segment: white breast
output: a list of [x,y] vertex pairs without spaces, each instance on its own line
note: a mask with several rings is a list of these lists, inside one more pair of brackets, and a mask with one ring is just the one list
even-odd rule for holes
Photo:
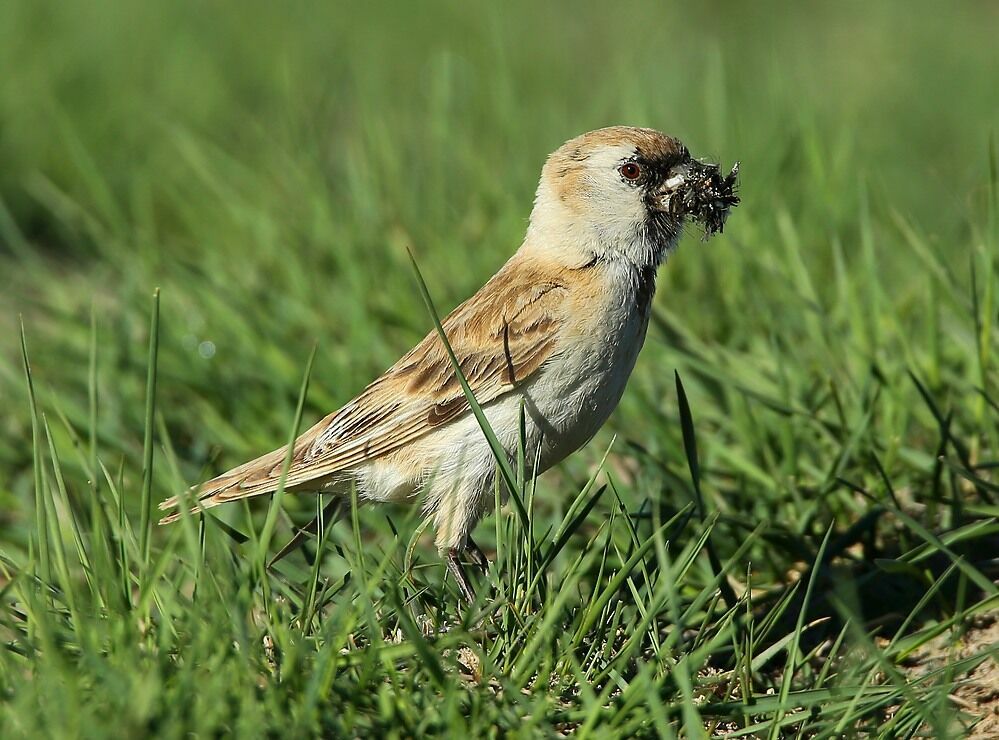
[[545,367],[537,383],[526,392],[526,397],[536,407],[545,440],[542,461],[543,469],[547,469],[587,442],[607,420],[620,401],[644,341],[648,324],[648,310],[637,298],[632,280],[622,279],[612,283],[613,290],[608,292],[606,305],[594,313],[603,317],[578,336],[566,350]]
[[[611,272],[604,290],[600,290],[600,305],[590,305],[574,326],[559,339],[564,343],[529,382],[484,407],[486,420],[512,459],[519,445],[521,408],[525,411],[527,460],[533,462],[540,441],[541,451],[539,472],[543,472],[585,444],[607,420],[621,398],[645,338],[648,321],[649,286],[638,286],[632,274],[622,271],[620,275]],[[359,468],[363,496],[377,500],[404,500],[420,490],[422,481],[430,480],[428,508],[438,509],[451,491],[462,490],[460,498],[491,497],[495,460],[475,417],[470,412],[412,444],[412,457],[419,460],[422,473],[407,465],[400,467],[387,458],[374,461]]]

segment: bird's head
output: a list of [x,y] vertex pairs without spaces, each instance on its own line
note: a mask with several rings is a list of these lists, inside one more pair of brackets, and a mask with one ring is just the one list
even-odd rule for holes
[[651,129],[618,126],[593,131],[570,140],[550,155],[543,169],[528,232],[528,244],[556,255],[570,265],[600,259],[626,260],[638,266],[658,266],[676,245],[688,216],[702,222],[707,234],[720,231],[729,209],[739,202],[734,190],[737,168],[727,177],[720,176],[718,167],[694,160],[681,141]]

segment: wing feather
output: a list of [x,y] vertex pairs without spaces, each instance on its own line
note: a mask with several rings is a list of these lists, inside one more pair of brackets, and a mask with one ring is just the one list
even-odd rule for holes
[[[388,454],[471,411],[440,337],[433,331],[353,400],[302,434],[296,441],[285,487],[290,490],[325,481],[355,466]],[[477,401],[484,406],[532,378],[556,350],[564,319],[565,284],[522,260],[512,260],[467,302],[460,305],[441,324]],[[201,508],[275,491],[288,449],[284,447],[235,468],[191,490]],[[162,502],[160,509],[175,509],[181,501],[177,496]],[[177,511],[165,516],[161,524],[177,519]]]

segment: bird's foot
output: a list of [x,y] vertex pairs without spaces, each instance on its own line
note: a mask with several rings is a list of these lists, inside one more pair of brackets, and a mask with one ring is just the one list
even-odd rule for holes
[[474,565],[481,571],[483,575],[487,574],[489,568],[490,562],[479,546],[469,537],[466,542],[465,552]]
[[475,594],[460,558],[462,551],[454,547],[446,549],[445,562],[448,569],[454,577],[456,581],[462,596],[467,603],[471,604],[475,599]]

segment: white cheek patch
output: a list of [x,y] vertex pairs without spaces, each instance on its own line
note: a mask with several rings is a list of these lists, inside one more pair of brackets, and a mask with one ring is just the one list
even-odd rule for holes
[[627,181],[619,172],[620,166],[634,157],[635,153],[634,149],[622,146],[603,148],[591,154],[586,163],[587,177],[591,187],[591,196],[598,206],[602,203],[606,211],[615,210],[607,216],[620,216],[629,210],[629,206],[641,206],[642,200],[641,189],[636,183]]
[[647,216],[647,209],[644,201],[643,190],[639,184],[625,180],[619,173],[620,166],[634,158],[635,152],[631,146],[603,147],[591,153],[585,163],[585,176],[588,187],[585,198],[586,219],[589,223],[589,227],[599,234],[599,241],[605,245],[613,245],[616,250],[629,251],[638,234],[642,233]]
[[617,172],[619,166],[636,157],[636,149],[625,146],[618,146],[614,147],[605,147],[591,153],[587,161],[587,168],[591,170],[594,176],[599,176],[603,173],[607,174],[609,180],[616,181],[626,184]]

